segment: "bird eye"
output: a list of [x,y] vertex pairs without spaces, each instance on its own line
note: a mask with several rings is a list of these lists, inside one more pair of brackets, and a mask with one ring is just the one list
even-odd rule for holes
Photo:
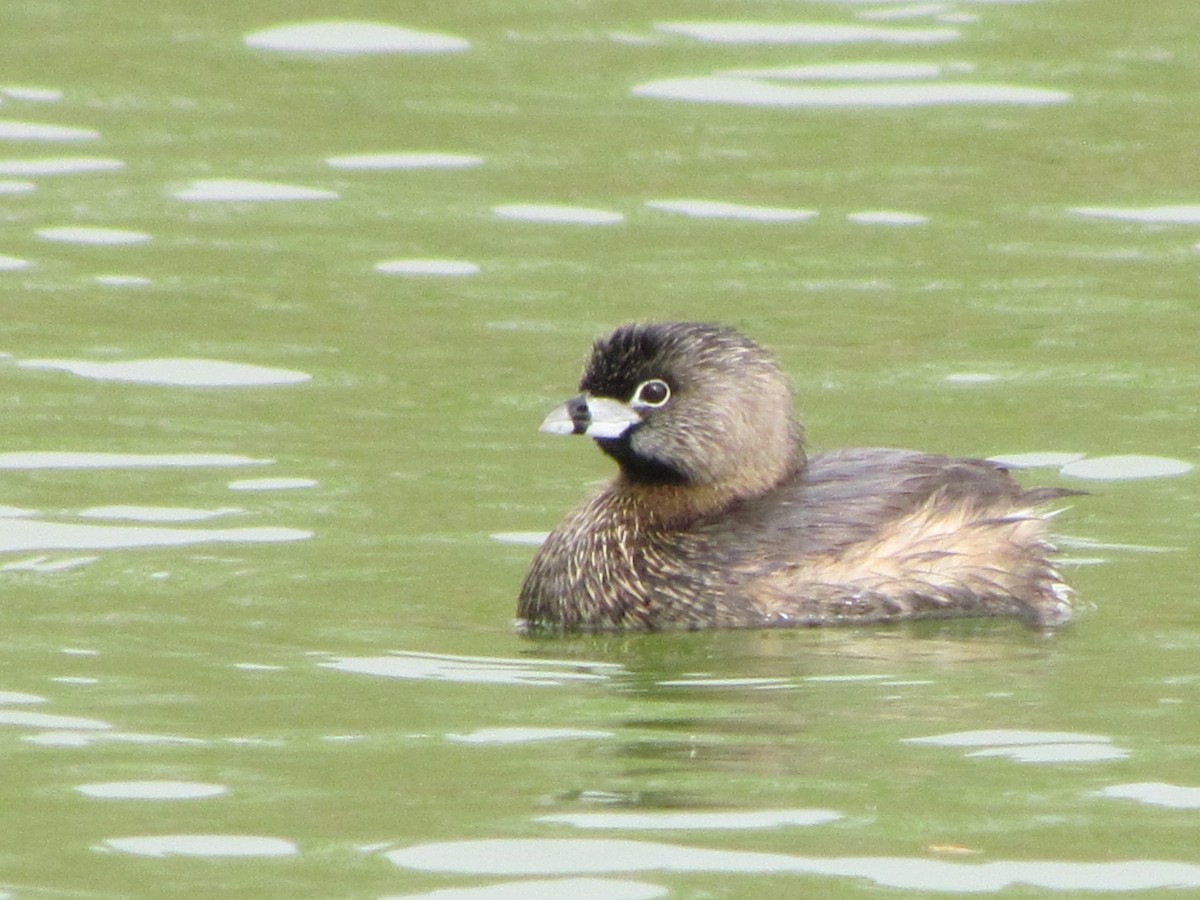
[[651,379],[640,384],[635,390],[631,401],[633,405],[645,407],[661,407],[670,399],[671,392],[667,383],[659,379]]

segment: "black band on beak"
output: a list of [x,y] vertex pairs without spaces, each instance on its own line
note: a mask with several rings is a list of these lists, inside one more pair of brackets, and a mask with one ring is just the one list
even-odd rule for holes
[[566,401],[566,409],[572,423],[574,434],[585,434],[587,429],[591,422],[591,414],[587,404],[587,395],[581,394]]

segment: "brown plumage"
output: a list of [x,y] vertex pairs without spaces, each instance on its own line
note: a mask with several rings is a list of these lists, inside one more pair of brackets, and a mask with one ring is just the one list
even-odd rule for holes
[[581,393],[548,416],[541,429],[552,433],[588,435],[621,466],[616,478],[567,517],[549,536],[532,563],[519,597],[518,615],[526,627],[573,629],[756,627],[862,623],[923,617],[1015,615],[1041,626],[1060,624],[1070,618],[1069,590],[1053,566],[1043,503],[1072,492],[1053,488],[1024,490],[996,463],[889,449],[857,449],[805,456],[786,378],[766,350],[731,329],[700,322],[623,326],[595,345],[580,384]]

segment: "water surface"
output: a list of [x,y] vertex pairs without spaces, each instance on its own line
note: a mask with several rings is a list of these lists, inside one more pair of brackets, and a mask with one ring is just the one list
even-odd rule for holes
[[[1197,446],[1195,96],[1197,14],[1187,5],[1103,9],[1059,3],[775,3],[741,7],[358,4],[351,10],[169,0],[164,5],[29,3],[8,11],[0,70],[0,287],[6,303],[0,369],[8,384],[0,462],[0,569],[6,618],[0,732],[8,762],[1,891],[4,896],[582,898],[943,896],[954,893],[1191,895],[1200,881],[1197,829]],[[1058,520],[1081,615],[1050,636],[1004,622],[954,622],[849,631],[598,636],[532,641],[513,633],[514,598],[537,537],[610,470],[593,447],[536,433],[544,411],[571,392],[589,341],[621,320],[721,319],[771,344],[792,376],[814,448],[880,444],[1007,459],[1026,482],[1088,489]]]

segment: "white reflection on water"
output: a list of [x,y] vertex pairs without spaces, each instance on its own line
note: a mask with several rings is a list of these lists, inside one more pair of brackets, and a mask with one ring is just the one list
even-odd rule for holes
[[904,743],[952,747],[979,747],[997,745],[1017,746],[1026,745],[1073,743],[1107,743],[1111,740],[1108,736],[1070,732],[1052,732],[1012,729],[986,729],[949,733],[931,736],[902,739]]
[[1061,103],[1072,99],[1069,93],[1040,88],[1006,85],[961,83],[888,83],[873,85],[792,86],[775,84],[753,79],[724,76],[697,76],[650,81],[632,88],[633,95],[661,99],[781,108],[860,107],[896,108],[960,104],[995,104],[1040,105]]
[[936,44],[955,40],[961,36],[958,29],[945,27],[917,28],[863,25],[851,24],[797,23],[776,23],[737,21],[720,22],[665,22],[656,24],[655,28],[662,32],[687,36],[704,42],[724,44],[792,44],[813,45],[859,43],[917,44],[921,45]]
[[887,21],[900,20],[933,16],[939,16],[949,10],[949,4],[941,3],[917,3],[906,5],[894,5],[883,8],[875,8],[862,11],[855,14],[855,18],[865,21]]
[[98,140],[101,134],[93,129],[73,127],[42,123],[25,122],[8,120],[0,120],[0,140],[24,141],[71,142]]
[[1064,465],[1060,471],[1061,475],[1094,480],[1129,480],[1178,476],[1191,472],[1194,468],[1193,464],[1178,459],[1149,455],[1116,455],[1084,459]]
[[950,64],[928,63],[855,62],[849,63],[814,64],[768,68],[736,69],[724,73],[735,77],[756,78],[766,78],[778,80],[815,80],[854,81],[913,80],[938,77],[949,72],[961,73],[971,71],[974,67],[965,63]]
[[39,521],[26,518],[14,519],[0,519],[0,552],[40,550],[97,550],[198,545],[212,543],[271,543],[304,540],[312,537],[313,532],[299,529],[265,526],[224,529],[178,528],[139,526],[112,526]]
[[1113,785],[1096,792],[1100,796],[1135,800],[1148,805],[1177,809],[1200,809],[1200,787],[1188,787],[1158,782],[1145,782]]
[[929,220],[927,216],[919,214],[892,210],[870,210],[851,213],[846,216],[848,221],[858,224],[868,224],[894,226],[907,226],[927,224]]
[[46,698],[41,696],[22,692],[10,691],[0,691],[0,705],[13,704],[38,704],[46,702]]
[[103,799],[167,800],[199,799],[221,796],[230,792],[226,785],[194,782],[157,780],[153,781],[109,782],[78,785],[75,790],[88,797]]
[[31,359],[18,362],[18,366],[27,369],[60,370],[90,379],[131,383],[195,387],[238,387],[297,384],[311,381],[309,373],[292,370],[216,360],[188,358],[162,358],[119,361],[96,361],[65,359]]
[[967,385],[992,383],[1000,380],[1000,376],[991,373],[975,372],[959,372],[949,374],[944,377],[943,381],[950,384],[960,384]]
[[213,467],[232,467],[270,465],[275,460],[227,454],[178,453],[172,454],[137,454],[97,452],[51,451],[0,452],[0,470],[77,469]]
[[53,242],[89,245],[121,246],[145,243],[151,240],[151,235],[143,232],[125,229],[85,226],[66,226],[40,229],[36,231],[37,236]]
[[362,21],[319,21],[278,26],[249,33],[244,38],[245,44],[251,48],[293,52],[325,54],[406,53],[434,53],[457,52],[468,50],[471,44],[467,40],[451,35],[420,31],[388,24]]
[[605,739],[615,737],[614,733],[608,731],[565,728],[513,727],[482,728],[466,734],[445,734],[446,740],[457,743],[470,744],[505,745],[571,740]]
[[96,556],[81,556],[52,559],[46,556],[40,556],[6,563],[0,566],[0,571],[23,571],[41,573],[61,572],[91,564],[100,558]]
[[0,709],[0,726],[4,725],[42,729],[75,730],[91,731],[112,729],[112,725],[101,720],[19,710]]
[[673,687],[728,688],[768,690],[787,688],[793,686],[791,679],[771,677],[744,677],[722,678],[702,676],[690,676],[685,678],[657,681],[658,686]]
[[496,684],[552,686],[583,681],[604,682],[623,669],[617,664],[579,661],[478,657],[395,651],[391,655],[376,657],[342,657],[320,664],[325,668],[354,673],[404,679]]
[[609,225],[624,222],[624,216],[618,212],[607,210],[556,204],[506,204],[493,207],[494,214],[499,218],[533,222],[548,223],[597,225]]
[[178,856],[213,858],[248,857],[279,857],[296,855],[299,851],[293,842],[279,838],[248,835],[208,834],[176,834],[169,835],[140,836],[111,838],[104,841],[95,849],[104,850],[114,850],[137,855],[157,857]]
[[1200,205],[1171,205],[1147,207],[1071,207],[1070,212],[1076,215],[1085,217],[1149,223],[1174,223],[1193,224],[1200,223]]
[[656,900],[669,894],[668,888],[644,882],[608,879],[573,878],[575,879],[523,880],[479,887],[441,889],[419,894],[387,895],[380,900],[565,900]]
[[1065,744],[1048,743],[1032,746],[1012,746],[988,748],[965,754],[969,757],[1006,757],[1016,762],[1038,764],[1055,763],[1104,762],[1127,758],[1129,754],[1126,750],[1104,744],[1069,743]]
[[397,152],[393,153],[359,154],[328,157],[325,164],[333,168],[351,170],[454,169],[478,167],[484,163],[483,157],[474,155],[455,153],[430,153]]
[[317,486],[319,483],[316,479],[296,477],[269,477],[265,478],[244,479],[232,481],[227,484],[228,489],[236,491],[249,492],[304,489]]
[[53,103],[61,101],[64,95],[63,91],[59,89],[20,85],[6,85],[0,88],[0,94],[15,100],[37,103]]
[[116,159],[87,156],[64,156],[23,159],[10,159],[0,160],[0,175],[39,176],[118,170],[125,167],[125,162]]
[[1143,890],[1172,887],[1200,887],[1200,865],[1180,862],[1148,860],[1098,862],[1032,861],[1001,861],[970,863],[911,857],[810,857],[747,851],[720,850],[632,840],[569,839],[496,839],[424,844],[387,852],[385,856],[398,867],[424,871],[485,875],[536,875],[622,873],[650,871],[817,875],[865,879],[881,886],[918,890],[957,892],[992,892],[1019,885],[1056,890]]
[[0,255],[0,271],[16,271],[29,268],[32,264],[27,260],[15,257],[4,255]]
[[431,258],[413,258],[411,259],[400,259],[380,262],[375,265],[375,270],[383,274],[400,275],[465,276],[479,274],[480,268],[478,264],[463,260]]
[[645,202],[645,206],[667,212],[672,212],[699,218],[734,219],[767,222],[789,222],[806,221],[817,216],[818,212],[814,210],[756,206],[720,201],[692,199],[674,199],[672,200],[650,200]]
[[153,283],[152,279],[143,276],[129,275],[96,275],[93,280],[96,284],[114,287],[140,287],[149,285]]
[[244,513],[244,509],[236,507],[225,507],[214,509],[206,509],[178,507],[114,505],[102,507],[93,507],[81,510],[78,515],[83,518],[88,518],[156,522],[176,522],[201,521],[228,515]]
[[539,546],[544,543],[550,532],[542,531],[529,531],[527,532],[508,532],[494,533],[489,537],[500,543],[528,546]]
[[7,195],[15,195],[34,192],[37,188],[36,183],[29,181],[4,179],[6,180],[0,180],[0,194]]
[[235,179],[199,179],[173,191],[171,195],[180,200],[204,202],[255,202],[333,200],[339,198],[339,194],[334,191],[280,183]]
[[1011,468],[1021,469],[1047,467],[1059,468],[1069,463],[1075,462],[1085,457],[1085,453],[1063,452],[1028,452],[990,456],[989,460]]
[[842,813],[825,809],[783,809],[779,810],[744,811],[626,812],[558,814],[537,817],[535,821],[566,824],[585,829],[690,830],[753,830],[775,828],[785,826],[815,826],[843,819]]
[[1128,751],[1111,745],[1111,738],[1102,735],[1068,732],[1051,732],[1011,729],[988,729],[903,739],[902,743],[964,748],[981,748],[965,755],[969,757],[1006,757],[1018,762],[1031,763],[1088,762],[1110,761],[1127,757]]
[[107,731],[85,731],[68,729],[44,731],[38,734],[25,737],[24,742],[40,746],[68,748],[85,747],[100,743],[144,745],[177,745],[200,746],[208,744],[204,740],[180,736]]

